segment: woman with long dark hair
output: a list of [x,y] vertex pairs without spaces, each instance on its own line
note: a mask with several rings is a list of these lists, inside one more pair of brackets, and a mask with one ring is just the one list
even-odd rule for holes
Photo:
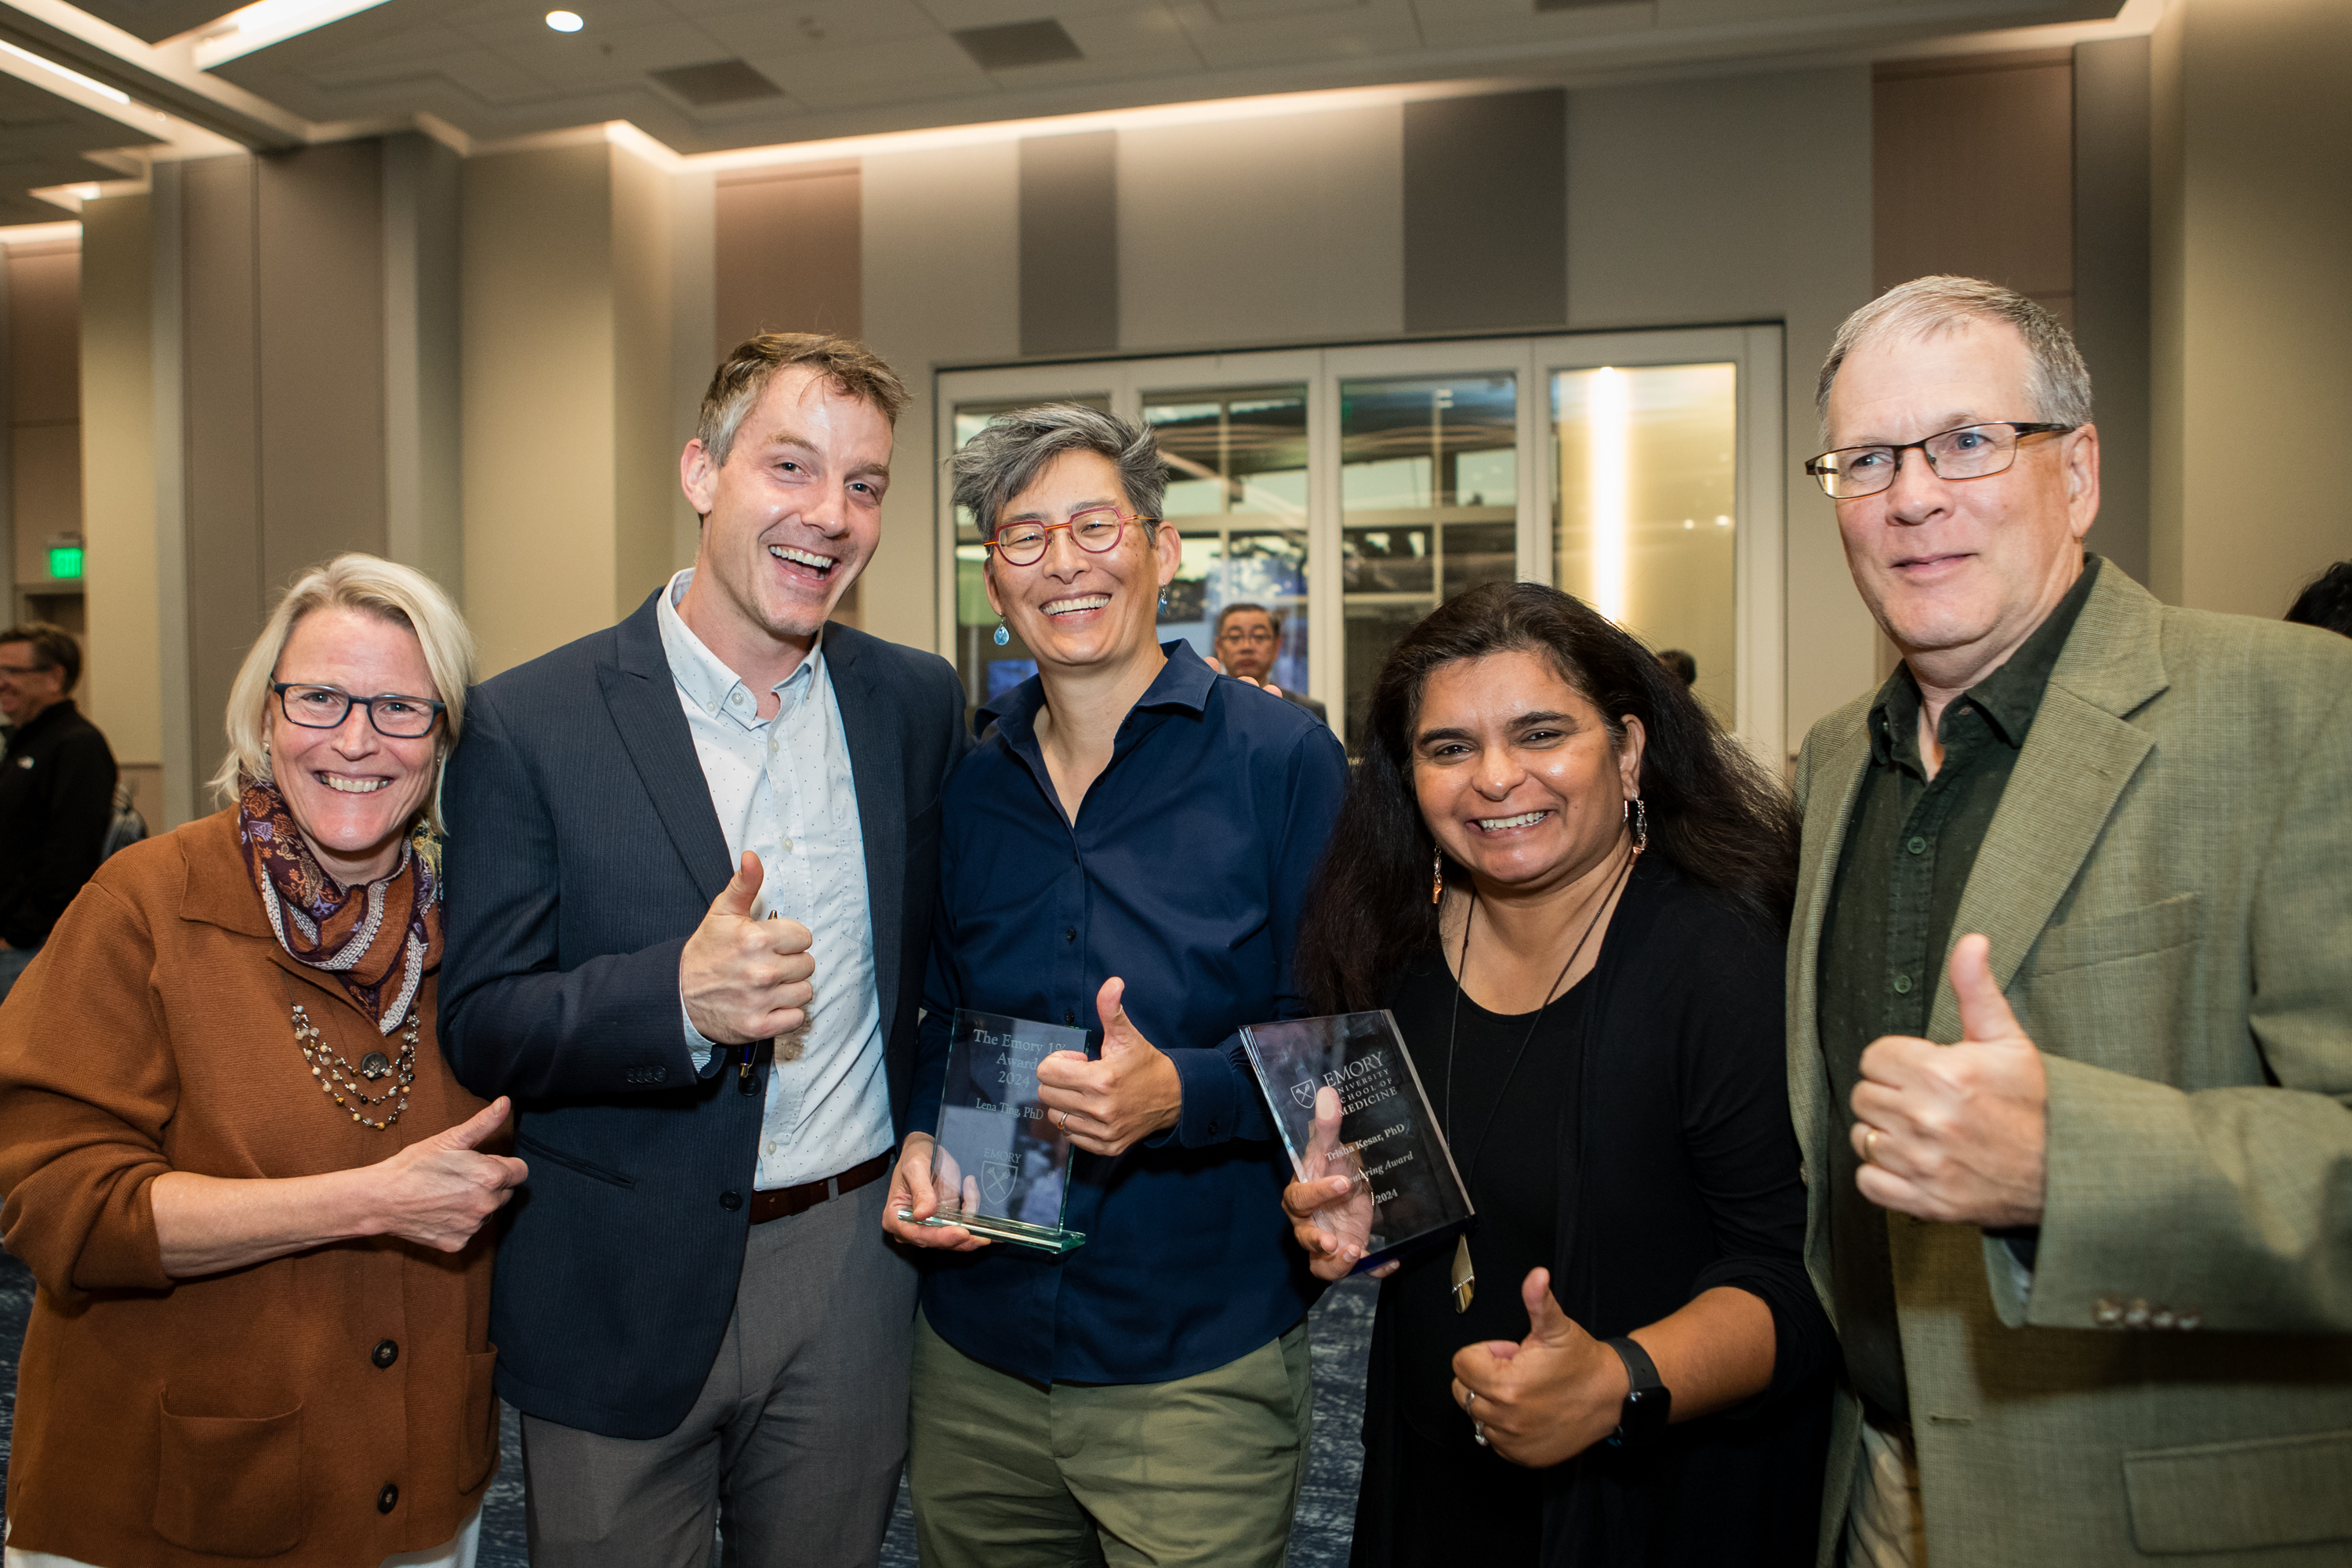
[[[1363,753],[1302,922],[1299,972],[1320,1010],[1392,1009],[1481,1219],[1466,1238],[1408,1259],[1383,1284],[1370,1360],[1354,1563],[1797,1564],[1813,1561],[1835,1343],[1802,1265],[1805,1192],[1786,1104],[1782,954],[1795,876],[1795,822],[1785,795],[1638,641],[1572,596],[1533,584],[1496,584],[1456,596],[1407,633],[1376,679]],[[1339,1177],[1292,1184],[1284,1196],[1297,1238],[1324,1279],[1345,1275],[1361,1256],[1315,1215],[1361,1199]]]

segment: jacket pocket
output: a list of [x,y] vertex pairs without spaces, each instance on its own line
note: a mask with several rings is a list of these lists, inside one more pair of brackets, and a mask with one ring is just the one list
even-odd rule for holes
[[472,1493],[488,1478],[499,1457],[499,1405],[494,1391],[494,1376],[498,1352],[494,1345],[486,1352],[465,1355],[465,1393],[462,1409],[463,1435],[460,1458],[459,1491]]
[[514,1146],[519,1154],[541,1158],[593,1179],[625,1189],[635,1187],[635,1177],[572,1153],[553,1148],[527,1134],[518,1133]]
[[2352,1540],[2352,1491],[2344,1482],[2352,1472],[2352,1429],[2295,1436],[2127,1452],[2122,1461],[2134,1539],[2140,1551],[2152,1554],[2219,1552]]
[[299,1544],[305,1532],[301,1446],[302,1407],[263,1419],[173,1415],[167,1390],[161,1397],[161,1461],[152,1523],[157,1535],[189,1551],[235,1557],[266,1557],[284,1553]]
[[2034,949],[2032,973],[2036,977],[2170,950],[2192,942],[2199,933],[2200,896],[2192,892],[2134,909],[2068,921],[2045,929]]

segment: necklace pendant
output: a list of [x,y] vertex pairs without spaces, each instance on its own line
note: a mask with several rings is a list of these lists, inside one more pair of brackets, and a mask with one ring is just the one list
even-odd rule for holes
[[381,1051],[371,1051],[365,1055],[361,1065],[361,1073],[371,1081],[379,1079],[387,1075],[391,1068],[390,1059]]
[[1466,1312],[1475,1297],[1475,1270],[1465,1236],[1459,1238],[1451,1268],[1451,1289],[1456,1314]]

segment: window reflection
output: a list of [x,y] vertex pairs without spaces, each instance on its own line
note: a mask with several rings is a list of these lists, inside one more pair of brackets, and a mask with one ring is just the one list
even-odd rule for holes
[[1204,658],[1213,655],[1215,617],[1228,604],[1255,604],[1270,611],[1281,626],[1281,642],[1271,669],[1276,685],[1304,691],[1308,683],[1307,387],[1297,384],[1146,393],[1141,416],[1157,437],[1170,480],[1162,515],[1181,532],[1181,563],[1159,616],[1162,639],[1182,637]]
[[1550,378],[1556,436],[1555,581],[1657,647],[1679,647],[1694,655],[1698,677],[1695,689],[1727,722],[1733,717],[1736,689],[1737,366],[1723,363],[1561,372]]
[[1341,384],[1342,531],[1348,745],[1356,749],[1376,671],[1404,632],[1442,600],[1479,584],[1517,575],[1517,377],[1496,374],[1349,381]]

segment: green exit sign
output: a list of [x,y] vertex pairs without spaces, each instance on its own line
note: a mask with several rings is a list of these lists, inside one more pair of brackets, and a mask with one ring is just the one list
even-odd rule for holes
[[68,546],[50,546],[47,551],[49,576],[54,580],[78,580],[83,578],[85,550],[81,545]]

